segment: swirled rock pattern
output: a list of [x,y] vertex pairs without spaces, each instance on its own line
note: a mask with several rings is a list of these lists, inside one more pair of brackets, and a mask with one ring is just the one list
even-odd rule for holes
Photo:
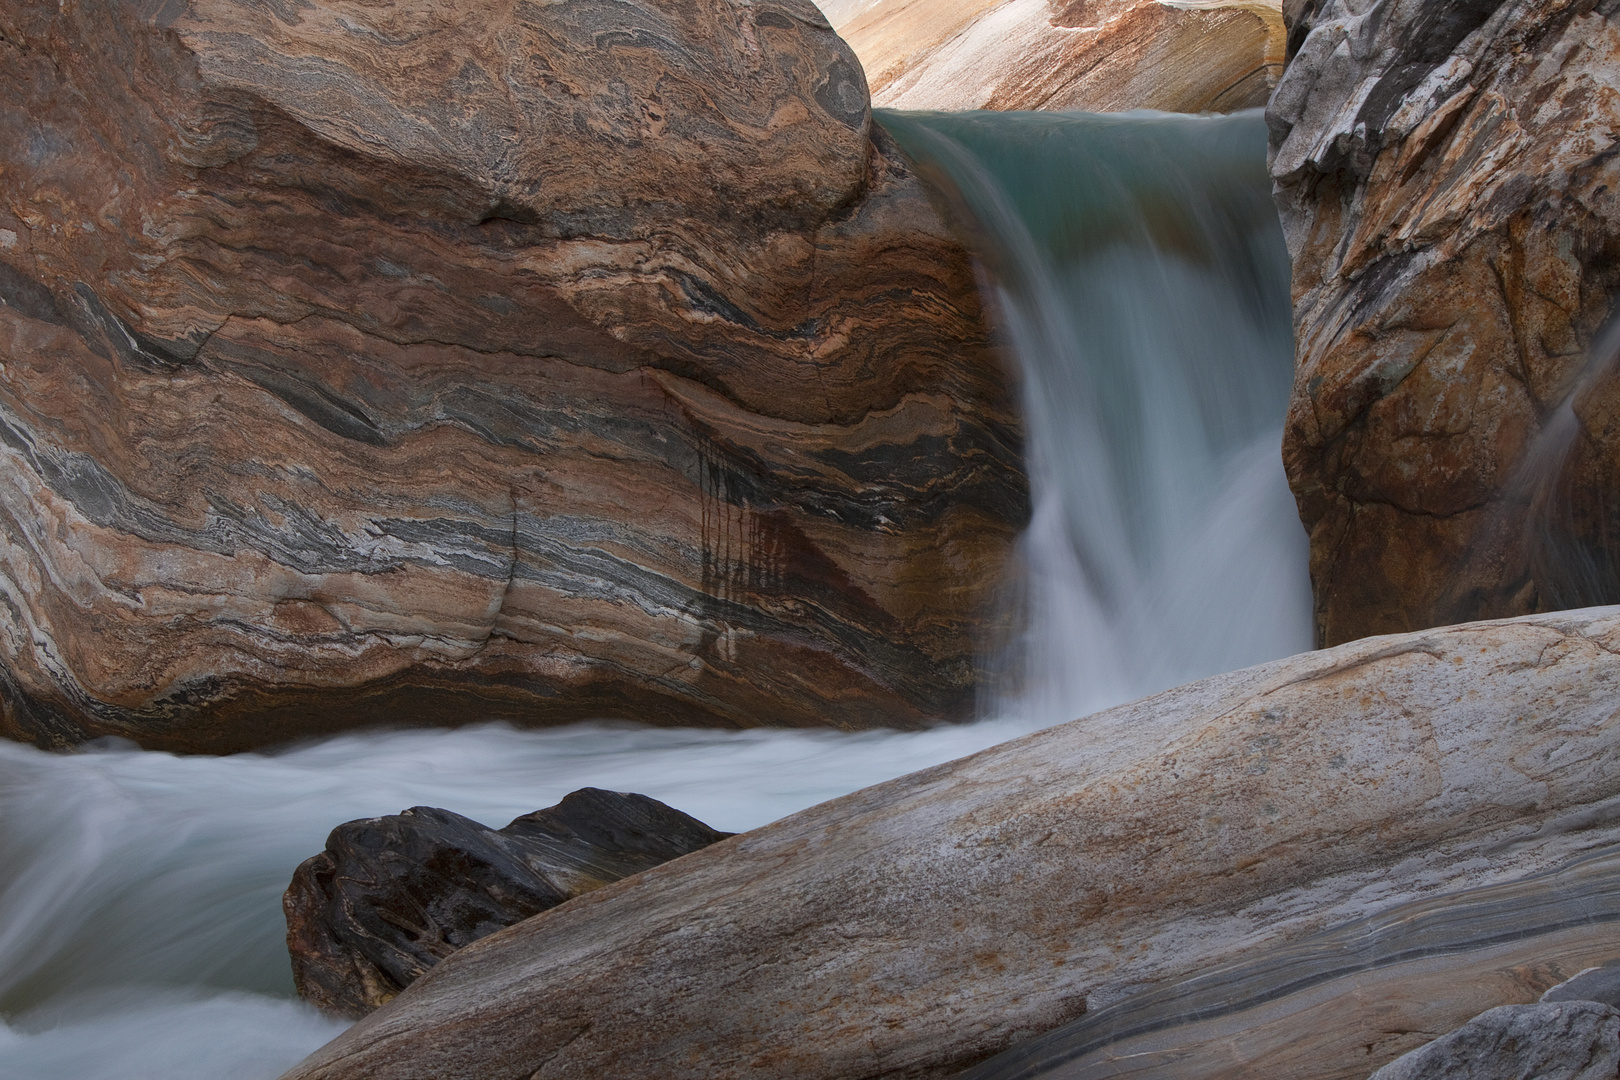
[[1273,175],[1293,262],[1298,369],[1283,452],[1311,543],[1319,638],[1325,643],[1470,619],[1574,607],[1620,599],[1613,540],[1620,537],[1620,399],[1610,372],[1614,345],[1597,337],[1620,286],[1620,6],[1608,0],[1298,0],[1287,5],[1293,56],[1269,108]]
[[969,713],[1002,562],[1027,512],[1018,422],[982,320],[970,263],[896,153],[872,130],[860,65],[807,0],[304,2],[54,0],[6,5],[0,20],[0,471],[0,731],[50,745],[108,733],[156,747],[221,751],[361,723],[511,719],[533,724],[608,714],[659,723],[906,725]]
[[1027,109],[1117,111],[1146,108],[1180,112],[1227,112],[1264,105],[1283,68],[1284,32],[1279,0],[947,0],[823,0],[822,7],[863,63],[876,105],[899,109]]
[[1620,842],[1620,608],[1605,608],[1362,641],[1204,680],[843,797],[592,892],[463,948],[290,1073],[289,1080],[577,1077],[817,1080],[946,1076],[1159,980],[1170,980],[1427,895],[1511,881]]

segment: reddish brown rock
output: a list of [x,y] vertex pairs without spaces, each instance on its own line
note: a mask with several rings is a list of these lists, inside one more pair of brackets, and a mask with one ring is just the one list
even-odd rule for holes
[[1264,105],[1282,70],[1284,34],[1279,0],[878,0],[825,0],[822,6],[863,63],[876,105],[901,109],[1070,109],[1116,111],[1145,108],[1184,112],[1225,112]]
[[300,864],[283,899],[294,979],[300,995],[330,1013],[357,1018],[380,1006],[455,950],[576,896],[708,846],[732,834],[717,832],[694,818],[646,796],[585,788],[565,796],[558,805],[522,816],[498,831],[441,808],[413,807],[397,815],[351,821],[334,828],[323,851]]
[[1293,261],[1298,360],[1283,454],[1311,543],[1318,637],[1326,645],[1372,634],[1620,599],[1620,581],[1607,553],[1620,535],[1620,389],[1606,374],[1607,350],[1591,351],[1620,283],[1620,164],[1614,155],[1620,120],[1620,18],[1613,3],[1588,0],[1386,0],[1368,5],[1323,0],[1290,4],[1291,41],[1296,52],[1269,108],[1274,176]]
[[1027,506],[1017,419],[982,320],[970,263],[895,152],[873,138],[860,66],[807,0],[409,3],[51,0],[0,14],[0,530],[0,731],[46,744],[116,733],[155,747],[222,751],[367,722],[558,721],[608,715],[677,723],[907,725],[970,712],[992,595]]

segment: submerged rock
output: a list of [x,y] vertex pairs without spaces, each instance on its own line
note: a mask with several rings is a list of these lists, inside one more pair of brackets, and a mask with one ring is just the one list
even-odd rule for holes
[[1379,633],[1620,600],[1620,469],[1620,383],[1611,377],[1617,341],[1598,337],[1620,291],[1620,161],[1613,152],[1620,123],[1620,7],[1606,0],[1292,0],[1287,8],[1294,54],[1268,109],[1273,176],[1293,263],[1298,368],[1283,450],[1291,484],[1310,535],[1318,637],[1325,645]]
[[1425,895],[1514,881],[1620,840],[1620,609],[1598,609],[1362,641],[1200,681],[834,800],[576,900],[467,946],[288,1075],[296,1080],[478,1076],[819,1080],[946,1076],[1153,982],[1189,976],[1266,944],[1288,942]]
[[1099,112],[1150,109],[1192,113],[1225,112],[1264,105],[1283,68],[1284,32],[1279,0],[977,0],[948,4],[914,0],[823,0],[822,8],[861,60],[877,106],[900,109],[962,110],[1075,109]]
[[1487,1011],[1460,1028],[1400,1058],[1372,1074],[1371,1080],[1612,1080],[1620,1070],[1620,1010],[1590,1000],[1502,1006]]
[[457,949],[571,898],[717,842],[728,836],[650,797],[585,788],[568,795],[556,806],[522,816],[498,831],[441,808],[413,807],[398,815],[347,822],[332,831],[324,851],[300,864],[284,897],[294,976],[300,995],[326,1011],[357,1018],[376,1008]]
[[494,0],[271,4],[240,0],[90,0],[7,4],[0,19],[0,464],[0,733],[49,745],[114,734],[154,748],[223,752],[347,726],[502,718],[532,724],[612,716],[662,723],[910,726],[971,713],[1002,567],[1028,511],[1018,418],[983,320],[971,263],[895,150],[872,130],[860,65],[808,0],[529,3]]

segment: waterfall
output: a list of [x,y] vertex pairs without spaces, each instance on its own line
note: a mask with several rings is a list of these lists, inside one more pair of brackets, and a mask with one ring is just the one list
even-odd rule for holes
[[1282,476],[1278,447],[1291,363],[1287,264],[1269,195],[1261,117],[1046,114],[884,114],[879,120],[937,188],[978,255],[1009,354],[1023,380],[1036,511],[1021,551],[1021,635],[997,661],[1004,676],[978,723],[910,732],[664,730],[605,723],[531,732],[500,726],[351,735],[269,753],[185,758],[109,743],[62,755],[0,744],[0,1080],[269,1080],[341,1029],[293,1001],[279,898],[298,862],[318,851],[336,823],[427,803],[497,826],[585,785],[648,793],[727,831],[750,828],[823,800],[1192,678],[1299,651],[1310,645],[1304,538]]
[[1018,712],[1053,724],[1181,682],[1306,650],[1311,642],[1306,543],[1280,461],[1281,424],[1293,371],[1289,265],[1265,170],[1266,128],[1258,111],[1220,118],[1141,113],[879,113],[877,118],[945,198],[985,266],[1009,348],[1022,373],[1035,513],[1023,545],[1025,633],[1007,661],[1010,690],[991,703],[990,713]]

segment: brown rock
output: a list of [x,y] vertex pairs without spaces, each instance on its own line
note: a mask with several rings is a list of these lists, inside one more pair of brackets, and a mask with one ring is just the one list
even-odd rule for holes
[[1264,105],[1283,68],[1284,29],[1278,0],[999,0],[828,0],[823,5],[838,32],[849,42],[866,70],[875,105],[900,109],[1071,109],[1117,111],[1145,108],[1182,112],[1225,112]]
[[610,715],[662,723],[910,725],[971,712],[993,593],[1027,503],[1013,399],[988,345],[970,263],[896,153],[872,140],[860,67],[807,0],[535,4],[524,0],[411,3],[83,2],[8,4],[0,17],[0,500],[0,731],[47,744],[113,733],[152,747],[222,751],[354,724],[509,719],[536,724]]
[[416,806],[398,815],[347,822],[332,831],[324,851],[300,864],[283,899],[294,978],[300,995],[328,1012],[356,1018],[372,1011],[458,948],[584,893],[712,844],[728,836],[650,797],[585,788],[568,795],[556,806],[520,817],[497,831],[446,810]]
[[942,1077],[1151,981],[1174,978],[1425,895],[1518,879],[1620,839],[1620,607],[1368,640],[1205,680],[837,799],[584,896],[464,948],[290,1073],[287,1080],[612,1077],[681,1080]]
[[1273,173],[1293,261],[1298,373],[1283,446],[1287,468],[1311,542],[1318,636],[1324,644],[1385,632],[1620,599],[1620,583],[1605,553],[1620,534],[1620,471],[1615,470],[1620,399],[1592,345],[1620,284],[1620,170],[1612,153],[1620,118],[1620,23],[1613,4],[1576,0],[1384,0],[1371,6],[1324,0],[1289,8],[1295,54],[1270,106]]

